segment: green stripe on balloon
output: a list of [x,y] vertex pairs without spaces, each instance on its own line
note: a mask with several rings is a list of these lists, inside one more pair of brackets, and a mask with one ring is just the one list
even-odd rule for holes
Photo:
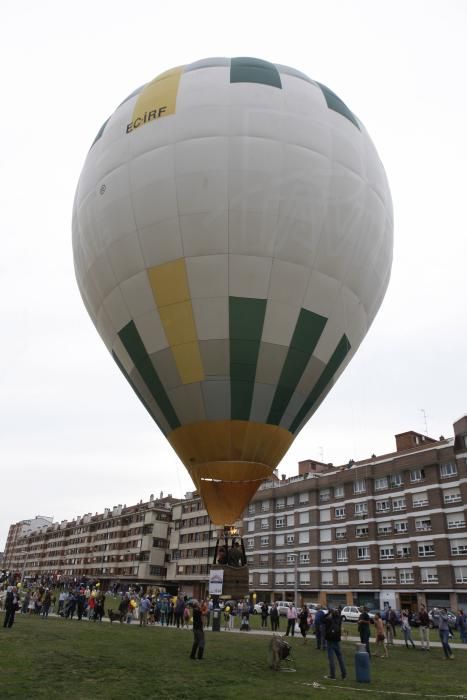
[[344,334],[335,349],[329,361],[312,390],[308,397],[303,404],[300,410],[295,418],[292,422],[289,429],[292,433],[296,432],[300,425],[328,385],[332,379],[351,348],[350,342],[345,334]]
[[358,121],[355,116],[342,100],[332,91],[328,88],[322,84],[316,81],[324,95],[328,108],[340,114],[350,121],[360,130],[360,126]]
[[249,420],[253,396],[255,376],[266,309],[267,300],[250,298],[230,297],[229,302],[230,367],[231,389],[231,420]]
[[112,349],[112,355],[114,360],[122,373],[130,385],[137,396],[159,428],[164,435],[166,435],[166,432],[157,420],[153,414],[150,407],[140,392],[123,366],[116,353]]
[[146,386],[158,405],[167,422],[173,430],[181,426],[181,424],[148,354],[134,322],[130,321],[125,327],[120,330],[118,334],[125,348],[142,378]]
[[282,85],[280,75],[275,65],[264,60],[248,57],[231,58],[230,83],[255,83],[267,85],[282,89]]
[[281,420],[303,374],[327,322],[327,318],[305,309],[301,309],[284,364],[273,399],[266,423],[279,425]]

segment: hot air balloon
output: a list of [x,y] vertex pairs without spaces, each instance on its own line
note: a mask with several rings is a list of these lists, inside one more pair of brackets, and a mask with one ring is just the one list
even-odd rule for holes
[[393,220],[391,198],[382,164],[363,124],[331,89],[292,68],[253,58],[210,58],[166,71],[128,96],[101,127],[89,151],[78,183],[73,212],[73,248],[77,281],[88,312],[118,366],[187,469],[215,524],[234,524],[263,480],[269,478],[296,436],[326,396],[360,345],[381,303],[389,281],[392,259]]

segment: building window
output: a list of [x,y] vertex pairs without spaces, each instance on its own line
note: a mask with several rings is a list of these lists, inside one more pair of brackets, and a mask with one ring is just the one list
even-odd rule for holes
[[415,527],[416,531],[430,531],[432,530],[432,526],[431,519],[429,518],[420,518],[415,520]]
[[300,580],[300,584],[305,585],[309,585],[311,581],[310,572],[300,572],[300,577],[299,575]]
[[338,519],[344,519],[346,515],[345,506],[340,506],[335,508],[335,518]]
[[278,585],[283,585],[285,582],[285,576],[283,572],[277,572],[275,575],[275,584]]
[[268,573],[260,573],[259,578],[259,584],[262,585],[267,585],[268,583],[268,577],[269,579]]
[[414,574],[412,569],[400,569],[399,572],[399,580],[401,584],[413,584],[414,582]]
[[396,551],[398,559],[399,558],[403,558],[407,559],[411,557],[411,546],[409,545],[398,545]]
[[293,507],[295,504],[295,497],[294,495],[290,495],[288,496],[286,501],[287,507]]
[[463,511],[459,512],[451,513],[447,515],[447,525],[448,529],[454,529],[461,528],[465,527],[465,521]]
[[450,541],[451,549],[451,555],[467,555],[467,538],[463,539],[455,540]]
[[368,526],[357,526],[356,529],[355,533],[357,538],[366,537],[368,536]]
[[261,510],[264,512],[269,511],[270,505],[269,500],[265,500],[261,502]]
[[431,568],[421,568],[420,572],[421,574],[421,583],[438,583],[438,575],[436,567]]
[[403,510],[407,509],[406,508],[406,502],[405,497],[399,497],[401,498],[397,498],[393,499],[392,503],[393,511],[395,512]]
[[322,550],[321,553],[321,564],[332,563],[332,550],[328,549],[330,550]]
[[301,492],[299,495],[299,503],[301,504],[308,503],[309,501],[309,492],[305,491],[306,492]]
[[362,502],[360,503],[355,503],[355,515],[358,517],[366,517],[368,510],[367,503]]
[[283,546],[285,543],[285,535],[281,534],[282,535],[276,535],[276,546]]
[[287,527],[294,527],[295,523],[295,517],[292,513],[292,515],[287,515]]
[[449,503],[453,503],[461,501],[461,496],[460,489],[458,488],[454,488],[450,489],[446,489],[443,493],[443,495],[444,503],[448,504]]
[[322,586],[329,586],[333,584],[333,573],[332,571],[330,572],[321,572],[321,582]]
[[248,514],[251,515],[255,513],[256,504],[254,503],[250,503],[248,507]]
[[404,533],[408,531],[408,522],[406,521],[394,521],[394,531],[397,533]]
[[260,542],[262,547],[264,546],[268,546],[269,544],[269,536],[262,536]]
[[392,526],[390,522],[384,522],[377,525],[377,531],[378,535],[386,535],[391,533],[392,531]]
[[296,559],[296,557],[295,553],[288,553],[286,558],[287,564],[294,564]]
[[305,564],[309,563],[310,559],[309,553],[307,552],[301,552],[300,555],[300,564]]
[[441,478],[447,478],[455,476],[457,476],[457,465],[453,462],[449,462],[440,465],[440,474]]
[[287,572],[286,574],[286,578],[287,584],[294,584],[295,582],[295,572],[293,571],[291,572]]
[[339,570],[337,573],[337,577],[338,585],[343,586],[348,586],[349,584],[349,575],[348,571],[344,570],[344,571]]
[[310,520],[310,515],[309,511],[307,511],[299,513],[299,524],[301,525],[308,524]]
[[425,473],[423,469],[417,468],[416,469],[412,469],[410,472],[410,482],[414,483],[416,482],[423,481],[425,478]]
[[387,489],[388,487],[388,481],[387,477],[383,477],[375,479],[374,485],[375,491]]
[[402,486],[403,482],[401,473],[397,473],[395,474],[391,474],[389,478],[391,488],[396,488]]
[[325,502],[330,500],[331,492],[330,488],[324,488],[319,490],[319,501],[321,502]]
[[380,559],[382,560],[393,559],[394,557],[394,547],[391,545],[388,546],[380,547]]
[[344,486],[342,485],[338,486],[335,486],[334,489],[334,498],[343,498],[344,496]]
[[435,556],[434,545],[433,543],[424,543],[418,545],[418,553],[420,557],[424,557]]
[[388,570],[383,569],[382,571],[381,569],[381,576],[382,584],[395,584],[397,581],[396,575],[396,571],[393,569],[386,569]]
[[253,549],[254,547],[254,538],[249,538],[245,541],[247,541],[247,549]]
[[336,540],[339,540],[346,539],[347,535],[347,531],[346,528],[336,528],[335,532],[335,536]]
[[303,531],[300,531],[299,534],[299,544],[308,544],[309,542],[309,531],[307,530]]
[[390,510],[390,501],[386,499],[384,500],[380,500],[376,501],[376,511],[379,512],[385,512]]
[[281,497],[276,499],[276,509],[283,509],[285,506],[285,498]]
[[455,577],[456,583],[467,583],[467,567],[456,567],[455,570]]
[[264,564],[269,562],[269,554],[261,554],[260,557],[260,563]]
[[347,562],[348,560],[348,556],[347,549],[348,548],[344,547],[342,548],[338,548],[336,551],[336,558],[337,562]]
[[293,544],[294,544],[295,537],[294,534],[288,534],[286,537],[286,541],[288,545]]
[[332,537],[332,533],[331,529],[324,529],[320,530],[320,542],[327,542],[331,541]]
[[412,495],[412,503],[414,508],[417,508],[427,506],[429,503],[429,501],[427,492],[421,492]]
[[[267,518],[262,518],[261,521],[261,529],[268,529],[269,527],[269,519]],[[277,520],[276,522],[276,527],[277,525]]]
[[320,512],[320,522],[326,522],[331,520],[331,511],[328,507],[327,509],[322,509]]
[[361,560],[365,560],[370,558],[370,551],[368,546],[365,546],[361,547],[357,547],[357,558]]
[[366,484],[365,479],[355,480],[353,487],[353,490],[354,494],[360,494],[366,492]]
[[360,585],[365,584],[372,584],[372,571],[363,569],[359,570],[359,583]]
[[281,516],[276,518],[276,528],[281,528],[285,526],[285,518]]

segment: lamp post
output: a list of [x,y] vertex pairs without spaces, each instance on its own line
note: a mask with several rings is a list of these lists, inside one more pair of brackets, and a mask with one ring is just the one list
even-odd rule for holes
[[297,607],[297,584],[298,586],[297,577],[297,576],[298,554],[294,552],[293,558],[294,556],[294,605],[296,609]]

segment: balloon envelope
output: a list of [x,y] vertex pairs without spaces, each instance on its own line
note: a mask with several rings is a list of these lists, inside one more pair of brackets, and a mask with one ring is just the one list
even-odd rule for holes
[[85,306],[115,361],[188,470],[214,523],[229,523],[238,518],[263,479],[270,476],[305,423],[316,410],[358,348],[381,303],[391,274],[393,225],[390,193],[382,164],[362,123],[331,90],[294,69],[253,58],[212,58],[169,70],[134,92],[115,111],[99,131],[87,157],[76,192],[73,215],[73,245],[76,275]]

